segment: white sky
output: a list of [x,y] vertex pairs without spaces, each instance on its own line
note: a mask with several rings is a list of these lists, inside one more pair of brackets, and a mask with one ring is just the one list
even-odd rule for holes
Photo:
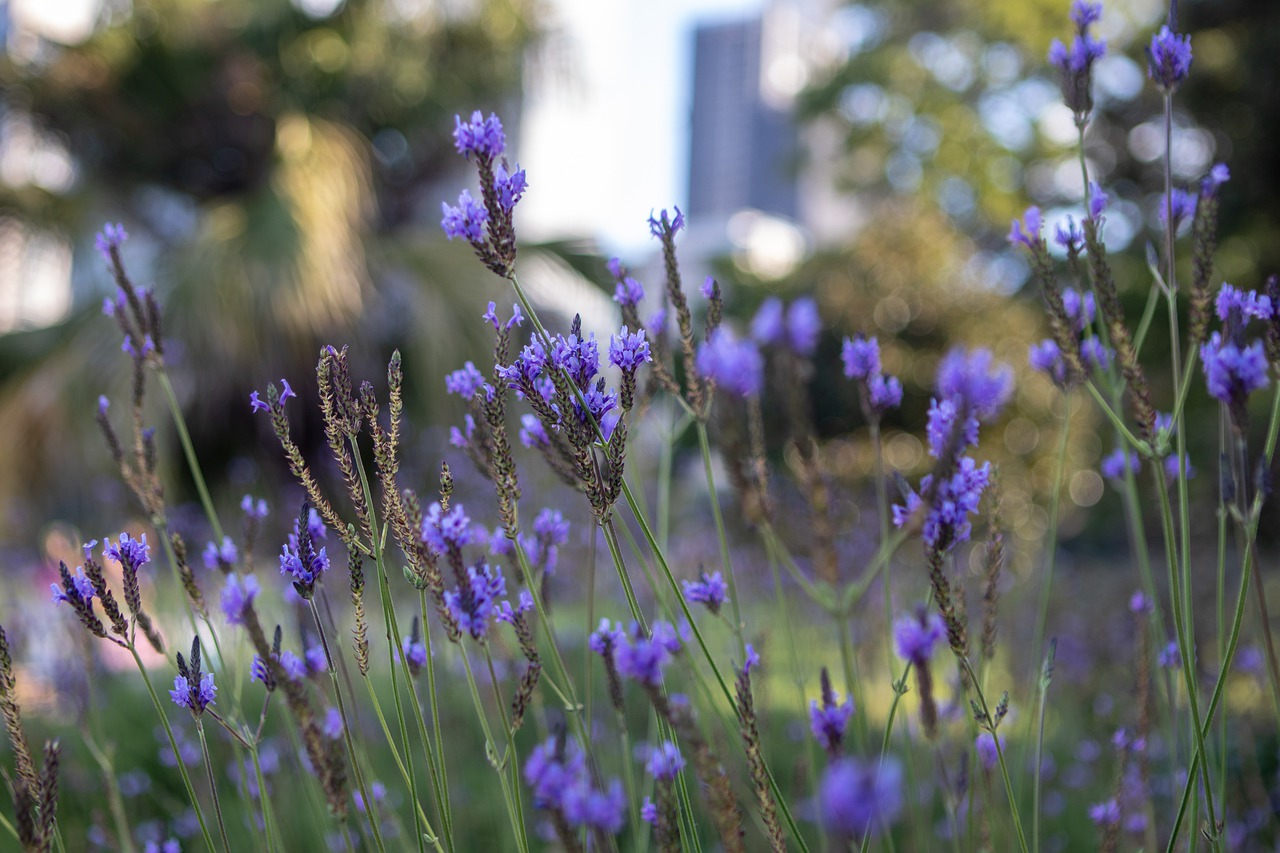
[[687,138],[692,79],[693,27],[700,22],[738,19],[763,7],[763,0],[549,0],[549,24],[555,31],[549,60],[530,73],[518,159],[529,175],[530,189],[521,204],[520,232],[530,239],[595,236],[604,250],[627,257],[651,251],[646,221],[651,210],[686,202]]

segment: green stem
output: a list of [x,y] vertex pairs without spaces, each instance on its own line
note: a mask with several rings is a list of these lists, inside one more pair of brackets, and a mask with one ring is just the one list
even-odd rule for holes
[[1052,490],[1050,497],[1049,527],[1046,541],[1045,572],[1037,612],[1032,650],[1035,655],[1041,654],[1044,639],[1056,560],[1061,490],[1065,474],[1073,394],[1069,391],[1064,398],[1064,411]]
[[[996,750],[1000,772],[1008,800],[1012,819],[1022,853],[1030,853],[1021,821],[1015,793],[1013,789],[1000,739],[996,732],[992,731],[992,740]],[[995,720],[979,684],[974,670],[968,659],[961,657],[960,661],[967,674],[972,685],[980,707],[987,720]]]
[[145,667],[133,643],[129,643],[127,646],[143,679],[157,715],[159,717],[176,760],[176,764],[200,826],[203,838],[208,849],[212,851],[215,847],[189,775],[181,758],[181,754],[171,727]]
[[709,439],[705,423],[700,420],[695,424],[704,468],[705,478],[709,494],[709,500],[720,548],[722,568],[728,584],[733,620],[733,632],[738,642],[738,647],[745,653],[744,627],[741,612],[741,607],[726,532],[715,483]]
[[486,753],[499,779],[505,805],[518,850],[522,853],[529,853],[529,845],[523,824],[518,817],[518,808],[513,801],[513,797],[519,797],[519,791],[512,793],[507,775],[497,755],[497,744],[492,734],[474,676],[467,652],[463,646],[459,643],[462,658],[476,713],[481,725],[486,743]]
[[217,786],[202,720],[197,715],[196,720],[196,727],[201,746],[202,754],[213,801],[218,825],[224,849],[227,853],[231,850],[226,830],[218,793]]
[[182,412],[166,370],[162,369],[156,370],[160,385],[165,395],[185,457],[203,508],[209,522],[216,541],[220,544],[224,535],[189,434]]

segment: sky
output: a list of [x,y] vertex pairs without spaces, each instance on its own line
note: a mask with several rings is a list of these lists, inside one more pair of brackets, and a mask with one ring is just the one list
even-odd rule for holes
[[521,204],[520,232],[530,240],[594,236],[606,252],[634,258],[651,250],[646,221],[651,210],[684,203],[687,196],[687,137],[692,86],[693,32],[697,23],[741,19],[762,8],[764,0],[552,0],[548,4],[551,33],[547,47],[529,74],[519,148],[520,165],[528,172],[530,189]]

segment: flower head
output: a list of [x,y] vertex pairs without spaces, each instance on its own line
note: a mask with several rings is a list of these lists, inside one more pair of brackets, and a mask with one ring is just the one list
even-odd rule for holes
[[903,807],[902,776],[901,766],[895,758],[888,757],[879,762],[863,762],[850,758],[845,758],[829,766],[820,783],[818,795],[819,815],[826,830],[839,837],[849,839],[860,839],[869,834],[875,834],[896,820]]
[[652,212],[648,221],[652,236],[662,239],[666,236],[673,236],[685,227],[685,217],[677,205],[674,209],[674,217],[670,217],[667,210],[663,209],[655,216]]
[[528,184],[525,170],[517,167],[514,172],[509,171],[506,162],[496,164],[494,175],[494,185],[499,204],[506,213],[510,214],[527,189]]
[[469,159],[474,155],[478,158],[491,160],[501,156],[505,150],[505,134],[501,122],[495,114],[491,114],[486,120],[478,109],[472,115],[469,121],[464,122],[460,116],[455,116],[454,142],[458,153]]
[[816,301],[809,297],[803,297],[792,302],[787,311],[786,320],[786,338],[788,346],[797,354],[804,357],[811,357],[816,349],[821,333],[821,319]]
[[655,622],[652,627],[650,636],[645,637],[638,625],[633,625],[628,641],[615,649],[615,660],[619,673],[654,688],[661,684],[663,671],[673,656],[681,647],[673,627],[667,623]]
[[1022,245],[1027,248],[1034,250],[1041,240],[1042,218],[1039,208],[1034,205],[1026,209],[1022,220],[1013,219],[1008,237],[1009,242],[1015,245]]
[[488,220],[489,214],[482,204],[473,198],[468,189],[463,189],[459,196],[457,206],[449,206],[446,201],[441,203],[442,215],[441,225],[447,237],[451,241],[456,237],[462,237],[472,243],[481,243],[484,239],[484,227]]
[[634,371],[642,364],[652,361],[652,357],[644,328],[631,333],[625,324],[617,335],[611,336],[609,351],[609,360],[611,364],[625,371]]
[[187,708],[197,715],[201,714],[208,705],[215,702],[217,691],[212,673],[203,673],[200,678],[198,684],[193,686],[186,676],[180,675],[175,676],[173,689],[168,692],[172,700],[178,706]]
[[618,280],[615,285],[614,301],[623,306],[636,306],[644,299],[645,291],[643,287],[635,278],[625,277]]
[[1171,93],[1188,76],[1192,58],[1192,52],[1189,35],[1182,35],[1172,32],[1166,24],[1154,35],[1148,48],[1148,75],[1161,90]]
[[1135,474],[1140,470],[1140,460],[1136,453],[1122,448],[1116,448],[1101,461],[1100,470],[1104,478],[1117,482],[1123,480],[1127,469]]
[[722,605],[727,601],[728,587],[720,572],[716,571],[710,575],[703,572],[699,580],[695,581],[682,581],[686,597],[691,601],[702,603],[713,613],[718,613]]
[[1110,197],[1105,193],[1097,182],[1090,181],[1088,186],[1089,188],[1089,195],[1088,210],[1090,219],[1095,221],[1099,220],[1106,209]]
[[221,545],[212,541],[208,542],[202,554],[204,565],[211,570],[218,569],[223,566],[229,567],[234,565],[238,559],[238,552],[234,543],[230,537],[224,536]]
[[255,599],[260,590],[259,582],[254,575],[247,575],[242,579],[233,572],[228,574],[221,595],[221,605],[225,618],[229,624],[237,625],[242,624],[245,612]]
[[940,615],[922,606],[917,608],[916,612],[902,617],[894,623],[894,639],[898,654],[918,667],[928,661],[933,653],[934,647],[946,637],[946,627]]
[[867,338],[860,334],[852,338],[844,338],[841,357],[844,367],[844,375],[850,379],[867,380],[870,376],[881,373],[880,350],[878,341],[875,337]]
[[979,733],[975,741],[975,749],[977,753],[980,765],[988,772],[993,771],[999,763],[999,755],[1005,748],[1005,738],[1000,735],[999,746],[999,751],[997,750],[996,741],[990,732],[984,731]]
[[506,595],[505,581],[500,568],[482,562],[468,568],[467,585],[444,593],[444,603],[460,628],[478,640],[485,636],[498,598]]
[[982,419],[987,419],[996,415],[1008,401],[1013,392],[1013,374],[1009,365],[995,364],[993,354],[987,349],[970,350],[954,349],[939,364],[937,376],[937,391],[942,398],[958,399],[964,403],[957,406]]
[[[1181,223],[1194,217],[1197,205],[1197,196],[1179,188],[1173,188],[1169,198],[1173,213],[1173,230],[1176,232]],[[1161,223],[1168,227],[1169,204],[1165,199],[1161,199],[1158,205],[1158,215]]]
[[522,533],[518,535],[519,542],[528,554],[529,561],[533,568],[543,570],[549,574],[554,574],[558,559],[558,548],[568,542],[570,530],[570,523],[559,510],[549,508],[541,510],[533,522],[532,534]]
[[720,386],[741,397],[753,397],[759,395],[763,387],[764,377],[764,365],[762,356],[754,344],[749,341],[738,341],[727,328],[721,327],[699,347],[696,360],[697,369],[706,377],[714,379]]
[[137,539],[132,539],[127,532],[122,532],[117,542],[113,545],[109,539],[104,540],[105,546],[104,551],[105,555],[119,563],[126,572],[135,573],[144,565],[151,561],[145,533]]
[[57,583],[50,583],[53,603],[66,602],[74,605],[77,599],[81,602],[88,602],[95,596],[95,591],[91,581],[85,575],[82,567],[76,567],[70,574],[71,582],[70,587],[65,589]]
[[1082,33],[1091,25],[1101,19],[1102,13],[1102,2],[1089,2],[1089,0],[1073,0],[1069,15],[1071,20],[1075,25],[1078,31]]
[[1234,312],[1245,323],[1250,319],[1268,320],[1273,318],[1274,307],[1269,296],[1252,291],[1243,291],[1229,284],[1224,284],[1219,292],[1215,305],[1217,315],[1222,322],[1227,323],[1231,321]]
[[686,762],[675,743],[667,740],[658,746],[651,749],[646,764],[646,770],[655,780],[674,780],[684,767]]
[[440,554],[446,554],[453,550],[459,550],[474,542],[474,534],[470,519],[461,504],[455,504],[446,512],[439,503],[435,502],[429,508],[423,519],[420,533],[423,542]]
[[1206,382],[1210,395],[1222,402],[1231,405],[1241,405],[1249,394],[1268,385],[1268,365],[1262,341],[1258,340],[1246,346],[1223,340],[1220,332],[1214,332],[1201,348],[1201,359]]
[[105,223],[102,229],[95,237],[95,247],[108,263],[111,263],[111,254],[113,250],[117,250],[129,236],[122,224]]

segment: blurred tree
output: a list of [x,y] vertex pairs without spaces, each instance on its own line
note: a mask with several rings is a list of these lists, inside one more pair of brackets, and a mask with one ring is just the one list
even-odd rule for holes
[[0,170],[0,233],[28,244],[47,236],[71,250],[80,298],[58,327],[0,336],[0,421],[9,440],[0,480],[2,503],[41,518],[41,483],[50,484],[49,501],[81,500],[87,460],[103,460],[87,411],[100,392],[124,398],[127,367],[110,320],[88,322],[110,281],[90,246],[101,222],[122,220],[132,235],[123,252],[138,283],[158,288],[175,382],[213,480],[223,480],[246,433],[262,426],[251,421],[246,394],[272,376],[306,377],[321,343],[358,342],[357,376],[382,376],[391,347],[403,346],[413,389],[431,388],[479,323],[459,325],[454,318],[479,314],[475,292],[482,274],[463,247],[445,245],[436,226],[440,182],[462,176],[450,134],[455,113],[507,107],[518,97],[525,52],[536,36],[534,4],[525,0],[477,0],[467,3],[402,0],[222,0],[138,0],[103,4],[99,26],[79,45],[57,44],[29,32],[13,31],[0,70],[6,147],[21,129],[30,156],[70,165],[71,180],[49,180],[46,169]]

